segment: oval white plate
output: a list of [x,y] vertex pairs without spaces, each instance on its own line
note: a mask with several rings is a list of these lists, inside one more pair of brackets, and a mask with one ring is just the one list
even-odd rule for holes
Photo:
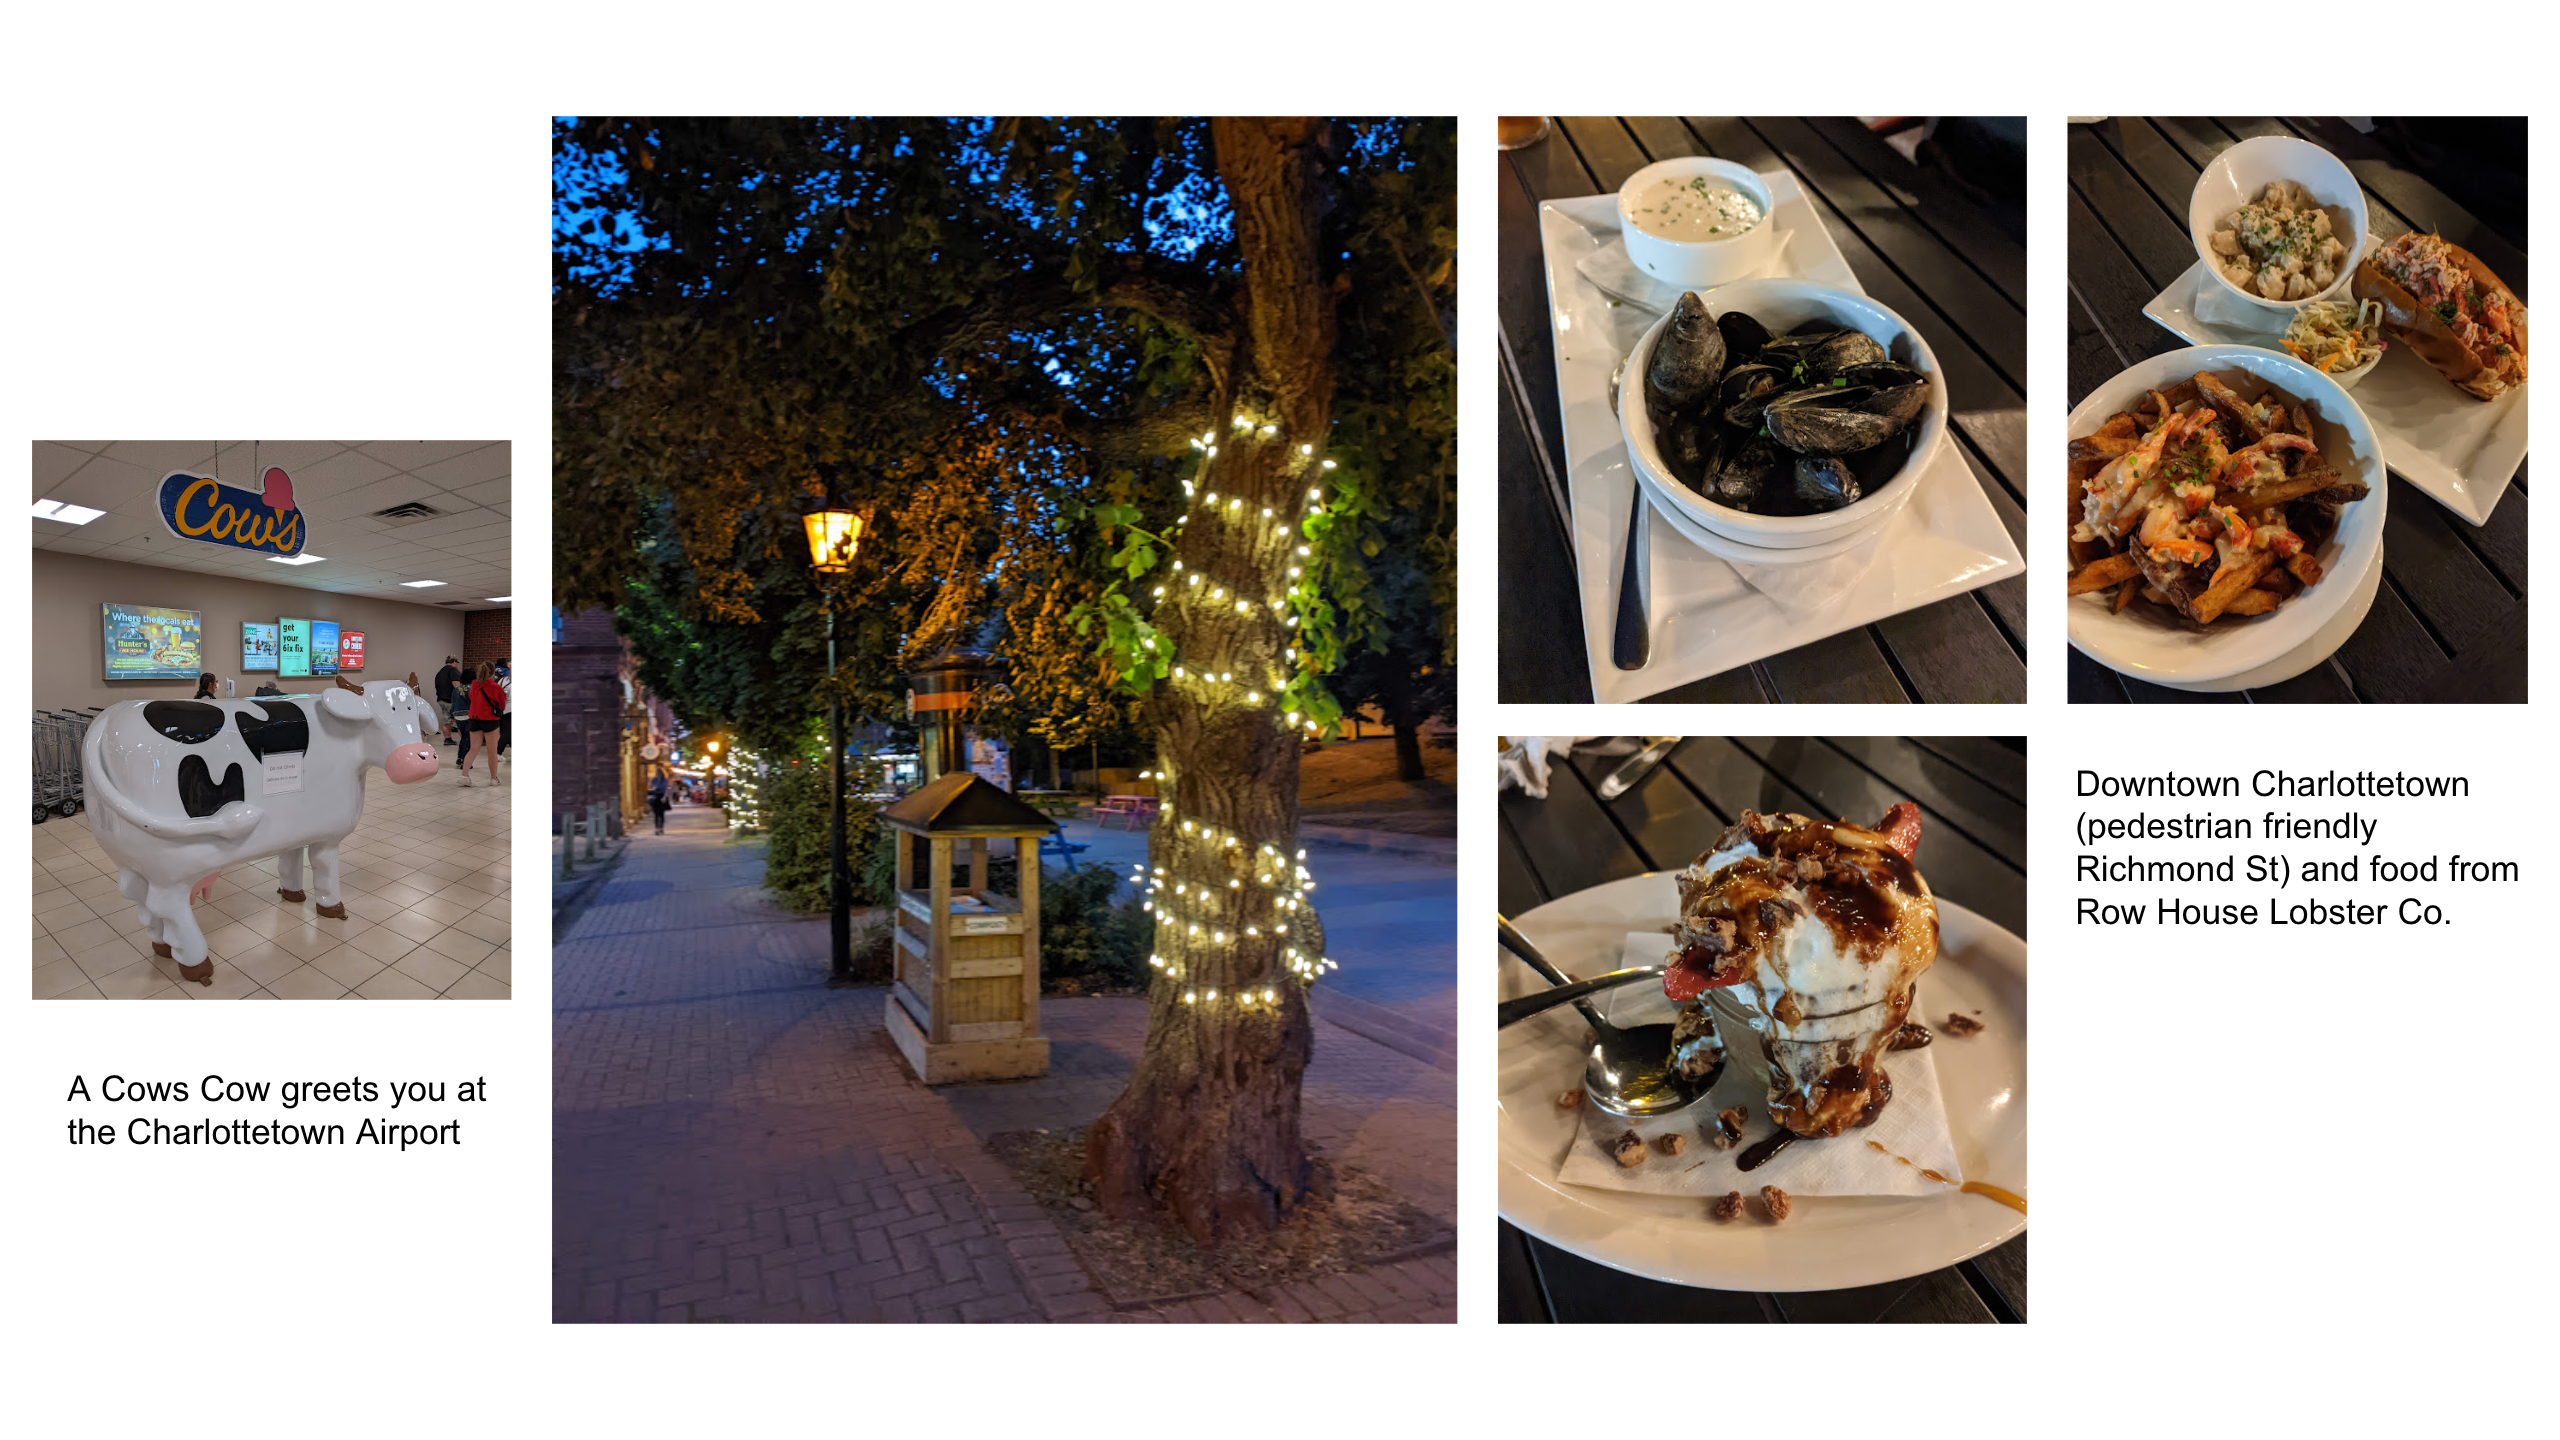
[[2112,612],[2108,592],[2071,597],[2066,613],[2069,643],[2113,670],[2172,686],[2191,686],[2256,670],[2300,649],[2349,601],[2370,568],[2380,566],[2387,481],[2378,438],[2359,405],[2332,380],[2284,353],[2239,345],[2197,346],[2148,358],[2092,391],[2069,415],[2067,435],[2087,437],[2115,413],[2130,410],[2149,390],[2166,388],[2199,372],[2243,372],[2310,408],[2320,450],[2346,477],[2368,484],[2369,497],[2342,509],[2338,530],[2317,554],[2325,572],[2323,580],[2267,616],[2222,619],[2201,631],[2151,606],[2135,605],[2120,615]]
[[[1880,1283],[1943,1268],[1997,1246],[2025,1229],[2027,1217],[1991,1200],[1954,1191],[1931,1197],[1804,1197],[1787,1223],[1715,1222],[1697,1198],[1640,1195],[1560,1184],[1554,1177],[1572,1137],[1572,1118],[1554,1107],[1554,1096],[1578,1082],[1582,1027],[1568,1006],[1504,1029],[1499,1042],[1499,1210],[1504,1219],[1550,1244],[1612,1268],[1674,1284],[1764,1292],[1819,1290]],[[1966,1176],[2026,1195],[2026,951],[2023,939],[1940,897],[1941,955],[1920,982],[1914,1010],[1940,1032],[1933,1050],[1957,1154]],[[1674,873],[1658,871],[1568,895],[1513,919],[1559,968],[1588,976],[1615,967],[1626,933],[1668,926],[1678,915]],[[1507,999],[1545,988],[1527,967],[1505,953],[1500,994]],[[1963,1040],[1945,1035],[1937,1024],[1949,1010],[1978,1011],[1986,1031]]]

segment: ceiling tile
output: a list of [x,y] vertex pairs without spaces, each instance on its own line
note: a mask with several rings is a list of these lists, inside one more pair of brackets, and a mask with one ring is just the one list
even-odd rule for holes
[[458,491],[503,479],[510,474],[511,447],[503,443],[489,445],[464,455],[419,468],[415,472],[444,489]]

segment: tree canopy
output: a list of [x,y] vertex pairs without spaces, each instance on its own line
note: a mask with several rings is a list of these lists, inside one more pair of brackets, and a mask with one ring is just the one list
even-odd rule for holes
[[[1195,438],[1217,430],[1243,339],[1236,221],[1202,120],[586,119],[555,124],[555,600],[564,607],[615,606],[651,685],[689,725],[729,724],[751,745],[800,745],[824,706],[823,596],[811,574],[798,516],[822,500],[867,510],[870,519],[838,612],[843,694],[856,713],[897,715],[905,666],[955,642],[987,640],[1010,661],[1013,698],[979,723],[1069,747],[1128,721],[1129,674],[1080,622],[1126,574],[1130,532],[1175,515]],[[1311,538],[1310,572],[1329,606],[1337,693],[1348,704],[1418,694],[1422,713],[1444,708],[1454,660],[1454,135],[1444,120],[1332,121],[1323,134],[1322,244],[1337,324],[1332,528]]]

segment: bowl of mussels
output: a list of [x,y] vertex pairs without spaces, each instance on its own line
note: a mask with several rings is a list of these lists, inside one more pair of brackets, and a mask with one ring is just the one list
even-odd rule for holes
[[1763,278],[1688,293],[1634,345],[1621,383],[1620,422],[1633,465],[1673,515],[1726,541],[1770,551],[1824,546],[1878,528],[1907,501],[1947,426],[1947,400],[1930,347],[1898,315],[1861,295],[1801,281]]

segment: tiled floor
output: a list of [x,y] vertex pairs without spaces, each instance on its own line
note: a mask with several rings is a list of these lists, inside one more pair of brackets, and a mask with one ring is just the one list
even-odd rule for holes
[[511,995],[510,879],[505,817],[514,786],[488,787],[485,771],[475,764],[473,789],[462,789],[448,747],[438,776],[406,787],[369,775],[363,819],[341,850],[344,920],[318,918],[313,900],[291,905],[277,897],[273,858],[223,870],[210,900],[195,907],[215,967],[210,987],[178,980],[176,961],[156,958],[132,905],[116,892],[117,869],[91,836],[85,813],[33,827],[34,998],[97,999],[506,999]]

